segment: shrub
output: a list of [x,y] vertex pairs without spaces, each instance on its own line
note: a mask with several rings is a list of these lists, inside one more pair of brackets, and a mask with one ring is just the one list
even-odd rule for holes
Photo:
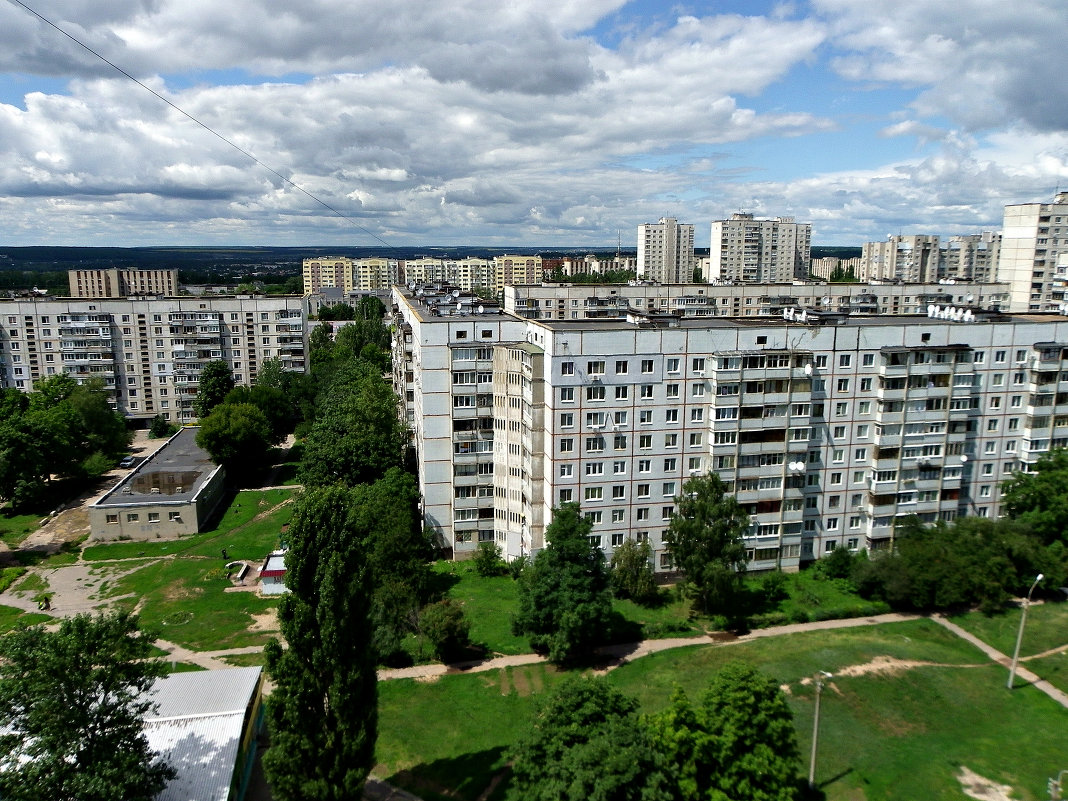
[[787,589],[788,579],[786,575],[780,571],[774,571],[766,574],[763,578],[761,584],[761,591],[765,605],[768,607],[773,607],[788,597],[788,591]]
[[480,542],[473,559],[476,571],[481,577],[499,576],[503,571],[504,565],[502,557],[502,552],[499,546],[492,542]]
[[424,607],[420,614],[420,628],[438,659],[447,662],[461,656],[468,647],[470,642],[469,636],[470,626],[461,606],[447,598]]

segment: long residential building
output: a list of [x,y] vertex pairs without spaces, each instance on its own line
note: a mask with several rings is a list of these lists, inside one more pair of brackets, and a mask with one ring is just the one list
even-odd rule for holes
[[278,357],[286,370],[303,371],[305,367],[304,303],[300,296],[204,296],[155,298],[0,300],[0,385],[31,392],[36,382],[59,373],[68,373],[80,382],[99,377],[111,392],[115,408],[130,418],[150,418],[158,414],[178,424],[196,419],[191,403],[197,392],[201,368],[210,361],[223,359],[230,364],[237,383],[252,384],[263,361]]
[[424,518],[459,559],[471,555],[481,541],[497,542],[510,559],[541,549],[554,505],[576,501],[593,523],[592,541],[608,554],[628,539],[650,541],[658,571],[674,568],[662,538],[686,479],[715,470],[751,516],[746,540],[753,569],[793,569],[838,547],[878,549],[890,547],[895,521],[913,513],[926,522],[999,514],[999,485],[1053,447],[1068,445],[1068,319],[1057,315],[1008,314],[932,304],[929,316],[825,317],[821,319],[669,319],[640,314],[605,320],[525,319],[509,314],[449,313],[452,304],[436,305],[401,288],[394,289],[395,376],[417,449]]
[[113,298],[137,295],[177,295],[179,287],[178,270],[173,269],[104,268],[106,269],[76,269],[68,271],[68,275],[71,297],[82,298]]
[[1010,287],[1005,284],[952,283],[934,284],[895,283],[883,284],[828,284],[812,282],[726,285],[696,284],[658,284],[641,282],[619,285],[590,285],[546,282],[541,284],[508,286],[504,293],[504,309],[519,316],[536,319],[572,320],[621,317],[634,313],[673,315],[685,317],[757,317],[780,316],[786,309],[803,308],[817,314],[888,315],[912,315],[925,313],[929,304],[949,304],[994,311],[1008,309]]

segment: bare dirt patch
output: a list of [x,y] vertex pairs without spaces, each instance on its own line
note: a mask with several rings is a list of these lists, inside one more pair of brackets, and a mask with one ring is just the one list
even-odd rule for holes
[[529,696],[532,692],[528,675],[526,670],[522,668],[512,668],[512,683],[517,694],[522,697]]
[[271,632],[279,630],[276,610],[272,609],[263,613],[250,615],[252,619],[252,623],[249,627],[249,631],[254,632]]
[[499,680],[500,694],[503,696],[508,696],[510,687],[508,672],[507,668],[503,668],[499,670]]
[[976,773],[965,766],[961,766],[957,779],[961,784],[963,792],[969,797],[983,801],[1013,801],[1012,796],[1013,788],[1006,785],[1000,785]]

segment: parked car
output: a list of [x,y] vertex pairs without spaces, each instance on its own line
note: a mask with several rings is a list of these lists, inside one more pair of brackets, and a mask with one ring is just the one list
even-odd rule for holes
[[134,466],[136,460],[134,456],[128,455],[122,459],[119,464],[119,468],[130,468]]

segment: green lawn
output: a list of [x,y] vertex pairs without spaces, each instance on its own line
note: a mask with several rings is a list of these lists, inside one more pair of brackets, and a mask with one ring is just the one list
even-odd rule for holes
[[0,541],[13,548],[19,545],[30,534],[38,529],[43,515],[35,513],[27,514],[14,514],[9,507],[4,507],[0,512]]
[[[292,512],[292,505],[285,505],[268,514],[273,509],[294,496],[294,490],[252,490],[239,492],[211,530],[177,540],[138,542],[131,541],[92,545],[83,549],[84,560],[122,559],[179,555],[208,556],[222,560],[222,549],[227,548],[227,561],[243,560],[260,561],[270,551],[277,547],[282,525],[288,523]],[[260,514],[267,514],[263,519],[255,520]]]
[[[680,683],[692,697],[699,696],[712,670],[727,661],[739,658],[753,663],[788,687],[802,754],[809,754],[814,689],[801,681],[820,669],[836,673],[823,698],[818,779],[829,801],[914,801],[918,799],[966,799],[954,775],[962,765],[998,783],[1011,785],[1020,801],[1045,798],[1045,780],[1063,767],[1064,709],[1031,687],[1010,692],[1004,689],[1004,669],[990,664],[976,649],[929,621],[921,621],[769,638],[727,646],[696,645],[639,659],[607,674],[621,689],[639,698],[645,711],[656,711],[666,704],[673,686]],[[494,773],[504,766],[505,751],[527,724],[533,698],[558,680],[554,669],[541,665],[482,674],[446,676],[434,683],[388,682],[380,684],[379,774],[427,798],[476,799]],[[868,672],[858,669],[878,656],[927,663],[892,672]],[[493,797],[517,798],[506,782]]]
[[38,623],[44,623],[54,620],[50,615],[35,613],[26,613],[19,609],[7,606],[0,605],[0,634],[3,634],[21,625],[34,625]]
[[110,583],[107,588],[107,596],[119,599],[117,604],[131,609],[141,602],[140,617],[143,626],[156,629],[162,639],[197,650],[214,650],[264,644],[271,634],[260,631],[252,631],[253,615],[262,615],[276,607],[277,599],[262,599],[254,592],[223,592],[232,585],[221,570],[221,560],[192,557],[154,562]]
[[[1037,654],[1068,644],[1068,603],[1043,603],[1031,605],[1028,612],[1020,654],[1026,656]],[[951,620],[1005,654],[1012,656],[1020,623],[1021,609],[1015,607],[993,616],[989,616],[976,612],[955,616]]]

